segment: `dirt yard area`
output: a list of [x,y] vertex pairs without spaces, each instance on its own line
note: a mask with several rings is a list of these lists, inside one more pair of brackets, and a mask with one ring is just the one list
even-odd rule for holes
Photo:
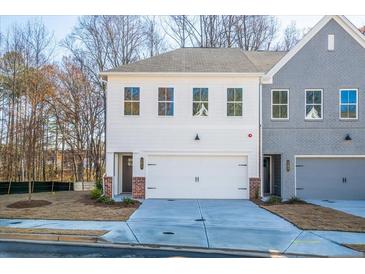
[[27,198],[27,194],[22,194],[0,195],[0,218],[43,219],[77,220],[118,220],[122,221],[127,220],[132,213],[138,208],[138,204],[128,206],[121,203],[116,203],[109,205],[99,203],[91,199],[89,192],[83,192],[65,191],[52,193],[48,192],[44,193],[32,193],[32,199],[37,200],[43,200],[51,202],[51,204],[32,208],[8,208],[7,206],[16,202],[28,199]]
[[365,219],[357,216],[352,215],[332,209],[311,204],[302,203],[298,204],[283,204],[263,205],[259,205],[263,208],[287,220],[295,225],[299,228],[305,230],[322,230],[337,231],[360,232],[365,232]]

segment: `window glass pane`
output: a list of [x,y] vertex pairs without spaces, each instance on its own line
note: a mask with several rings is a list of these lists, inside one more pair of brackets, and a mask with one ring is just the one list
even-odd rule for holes
[[165,114],[165,103],[158,103],[158,115],[160,116],[164,116]]
[[322,118],[322,112],[321,114],[322,110],[321,111],[322,106],[320,105],[316,105],[314,106],[315,112],[315,114],[319,117],[314,117],[316,118],[320,118],[318,119]]
[[288,117],[287,112],[287,107],[286,105],[282,105],[281,107],[280,105],[280,118],[286,118]]
[[234,89],[232,88],[228,88],[227,91],[227,101],[234,101]]
[[287,104],[288,100],[287,95],[287,91],[280,91],[280,103],[285,104]]
[[272,108],[272,113],[273,111],[272,116],[274,118],[280,118],[279,114],[280,112],[280,106],[276,105],[273,105]]
[[349,112],[348,114],[348,118],[356,118],[356,105],[350,105],[348,108]]
[[321,91],[319,90],[315,90],[317,91],[313,91],[313,103],[317,104],[321,104]]
[[280,99],[279,101],[280,95],[280,91],[273,91],[272,94],[272,100],[273,104],[277,104],[280,103]]
[[348,91],[346,90],[342,90],[341,93],[341,103],[348,103]]
[[124,100],[131,100],[132,98],[132,93],[131,88],[126,87],[124,90]]
[[164,88],[159,88],[158,93],[158,100],[161,101],[165,101],[166,99],[166,89]]
[[193,101],[200,101],[200,89],[198,88],[194,88],[193,91]]
[[139,115],[139,102],[135,102],[131,103],[132,105],[132,115]]
[[242,116],[242,103],[235,103],[235,116]]
[[174,90],[173,88],[169,88],[167,89],[166,100],[169,101],[173,101],[174,99]]
[[306,103],[308,104],[312,104],[313,102],[313,91],[306,91]]
[[234,116],[234,103],[227,103],[227,116]]
[[169,116],[173,116],[174,114],[174,103],[166,103],[165,107],[166,111],[166,115]]
[[354,103],[355,105],[356,101],[356,92],[355,90],[351,90],[347,92],[349,93],[349,103]]
[[204,101],[208,101],[208,89],[206,88],[202,88],[201,91],[201,100]]
[[235,91],[235,101],[242,101],[242,89],[240,88],[236,88]]
[[132,91],[132,100],[139,100],[139,88],[133,88]]
[[341,118],[348,118],[348,105],[341,105]]
[[131,115],[131,103],[129,102],[125,102],[124,105],[124,114],[127,115]]
[[200,108],[200,103],[193,103],[193,115],[195,116],[199,110]]

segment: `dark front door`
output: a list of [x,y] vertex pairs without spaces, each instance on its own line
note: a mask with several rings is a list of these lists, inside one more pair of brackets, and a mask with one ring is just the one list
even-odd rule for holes
[[264,194],[270,194],[271,192],[271,158],[269,157],[264,157],[263,166],[264,166],[263,170],[264,176]]
[[132,192],[132,171],[133,161],[132,156],[123,156],[123,168],[122,173],[123,173],[122,192],[125,193]]

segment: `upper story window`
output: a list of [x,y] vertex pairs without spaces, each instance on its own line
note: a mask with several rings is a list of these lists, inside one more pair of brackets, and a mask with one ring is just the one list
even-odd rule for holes
[[124,115],[138,116],[140,113],[140,88],[138,87],[125,87],[124,90]]
[[358,117],[358,90],[356,89],[341,89],[340,92],[340,119],[357,119]]
[[242,92],[242,88],[228,88],[227,91],[227,116],[242,116],[242,103],[243,99]]
[[208,116],[208,88],[193,88],[193,116]]
[[174,114],[174,89],[172,88],[159,88],[158,91],[158,115],[161,116],[173,116]]
[[278,89],[276,90],[272,90],[271,99],[272,104],[271,109],[271,118],[277,120],[285,120],[289,119],[289,90],[282,89]]
[[310,120],[315,120],[322,119],[323,115],[323,109],[322,90],[320,89],[307,89],[309,90],[305,90],[305,119]]

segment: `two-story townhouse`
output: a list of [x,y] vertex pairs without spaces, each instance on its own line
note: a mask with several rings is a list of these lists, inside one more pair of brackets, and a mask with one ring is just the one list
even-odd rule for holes
[[106,169],[106,191],[114,197],[131,193],[133,198],[201,198],[246,199],[251,195],[259,195],[260,159],[260,78],[284,56],[282,52],[247,52],[234,48],[182,48],[102,73],[107,78]]
[[305,199],[365,199],[365,37],[343,16],[326,16],[290,51],[265,75],[262,90],[263,132],[263,194],[272,194],[279,195],[286,199],[295,196]]

